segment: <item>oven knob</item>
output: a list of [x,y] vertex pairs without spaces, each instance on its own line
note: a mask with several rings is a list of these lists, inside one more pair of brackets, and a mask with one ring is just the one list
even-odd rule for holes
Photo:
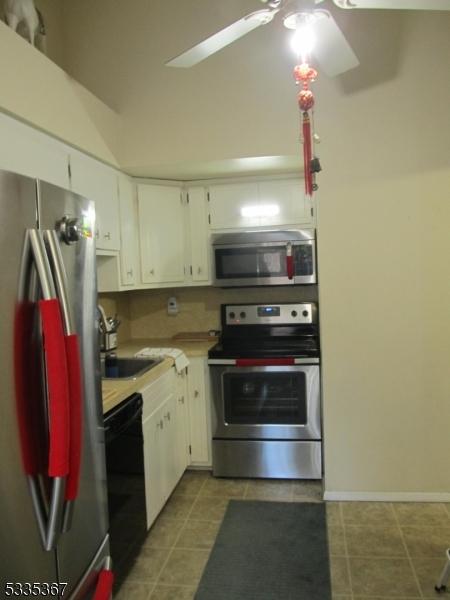
[[240,316],[242,319],[246,317],[246,313],[242,311],[240,314]]
[[296,318],[298,314],[297,311],[293,310],[291,313],[291,316],[295,318],[295,316]]
[[234,312],[230,312],[229,315],[230,318],[233,319],[235,318],[235,314]]
[[304,317],[308,317],[309,315],[308,311],[306,310],[305,309],[302,313],[302,314]]

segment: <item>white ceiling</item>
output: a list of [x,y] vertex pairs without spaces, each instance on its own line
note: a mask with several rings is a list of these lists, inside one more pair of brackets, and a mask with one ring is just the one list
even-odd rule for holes
[[[121,114],[122,126],[116,151],[120,163],[131,175],[187,179],[218,177],[228,174],[254,174],[261,171],[277,173],[300,169],[299,117],[292,71],[295,62],[289,47],[287,32],[279,19],[256,30],[191,69],[176,69],[163,66],[166,61],[235,20],[263,5],[257,0],[134,0],[126,5],[108,0],[64,0],[66,69],[79,81]],[[333,128],[335,107],[345,104],[354,110],[360,98],[396,80],[403,64],[410,20],[423,18],[408,11],[345,11],[333,8],[330,0],[325,0],[323,6],[330,8],[361,61],[361,67],[330,81],[321,72],[314,87],[317,98],[318,127],[325,140]]]

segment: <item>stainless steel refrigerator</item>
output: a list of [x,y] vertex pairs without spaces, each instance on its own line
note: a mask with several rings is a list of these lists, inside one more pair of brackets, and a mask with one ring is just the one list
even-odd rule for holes
[[15,595],[46,595],[68,599],[108,598],[112,581],[109,549],[104,440],[96,316],[95,207],[92,201],[46,183],[0,170],[0,338],[1,342],[0,367],[1,396],[0,409],[0,554],[0,597]]

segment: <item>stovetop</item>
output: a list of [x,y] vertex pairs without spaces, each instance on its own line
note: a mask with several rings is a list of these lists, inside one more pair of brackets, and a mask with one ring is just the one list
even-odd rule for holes
[[222,333],[218,343],[208,353],[209,359],[230,358],[319,358],[319,342],[317,308],[315,303],[284,303],[269,305],[265,304],[221,305],[221,311]]
[[251,340],[222,340],[211,349],[208,354],[208,358],[253,358],[290,357],[299,358],[303,357],[312,358],[319,357],[319,346],[318,339],[313,337],[301,339],[284,338],[272,339],[274,338]]

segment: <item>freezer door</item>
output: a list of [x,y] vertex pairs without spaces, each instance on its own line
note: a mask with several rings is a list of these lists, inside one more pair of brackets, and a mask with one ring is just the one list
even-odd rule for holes
[[[0,408],[0,513],[1,517],[0,536],[1,559],[0,564],[0,593],[3,597],[6,582],[58,583],[55,552],[44,551],[29,486],[32,479],[38,480],[38,474],[46,471],[47,440],[46,413],[42,375],[41,341],[35,301],[40,293],[36,272],[30,267],[25,274],[21,268],[27,228],[36,230],[37,221],[36,181],[10,173],[0,171],[0,267],[2,287],[0,297],[0,377],[1,385]],[[20,274],[27,277],[27,302],[19,302]],[[33,424],[33,439],[24,440],[24,421]],[[16,390],[22,389],[23,411],[19,416]],[[39,496],[44,499],[47,495],[45,489],[40,489]],[[23,450],[26,445],[29,451],[28,461]],[[22,423],[22,445],[18,423]],[[43,488],[49,483],[44,478],[41,483]],[[45,504],[41,510],[46,513]]]
[[74,590],[105,539],[108,527],[105,458],[99,353],[98,348],[98,325],[96,319],[97,294],[96,283],[95,241],[93,234],[95,230],[95,210],[93,202],[52,185],[40,181],[38,195],[39,225],[48,246],[51,240],[56,241],[66,278],[68,308],[74,331],[79,336],[83,406],[80,483],[77,497],[73,501],[73,514],[66,526],[67,531],[60,537],[57,549],[59,580],[68,584],[66,594]]

